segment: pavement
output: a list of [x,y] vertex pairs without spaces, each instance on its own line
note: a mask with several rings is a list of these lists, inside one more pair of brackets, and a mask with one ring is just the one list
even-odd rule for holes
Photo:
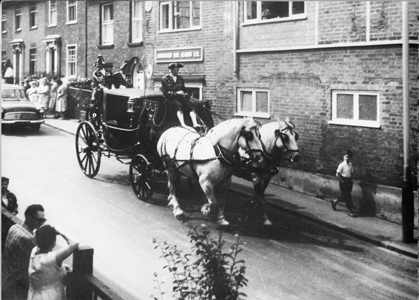
[[[402,237],[402,225],[372,216],[368,217],[362,216],[355,218],[348,216],[344,205],[338,204],[337,211],[333,211],[330,202],[325,200],[320,199],[270,183],[265,192],[265,196],[268,203],[278,208],[298,216],[323,225],[374,245],[379,246],[406,256],[414,258],[418,258],[418,242],[417,244],[418,232],[417,223],[415,224],[414,233],[414,241],[411,243],[404,243]],[[75,135],[80,120],[71,119],[59,120],[61,119],[46,118],[44,125],[52,127],[68,133]],[[253,187],[251,182],[238,178],[233,176],[231,188],[234,192],[240,193],[246,196],[251,196],[253,193]]]

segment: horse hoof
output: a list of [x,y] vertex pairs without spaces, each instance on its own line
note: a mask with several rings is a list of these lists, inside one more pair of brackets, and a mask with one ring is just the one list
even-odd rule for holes
[[223,218],[222,218],[217,221],[219,222],[217,222],[219,226],[228,226],[231,224]]
[[206,216],[208,216],[209,215],[211,210],[210,209],[210,205],[208,204],[204,204],[201,209],[201,213]]
[[173,212],[174,215],[176,219],[181,220],[183,220],[184,216],[184,214],[183,210],[178,207],[174,209]]
[[274,224],[268,219],[266,219],[263,224],[265,226],[271,226]]

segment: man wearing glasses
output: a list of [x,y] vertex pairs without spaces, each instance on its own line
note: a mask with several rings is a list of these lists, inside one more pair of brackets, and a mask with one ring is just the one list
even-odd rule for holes
[[15,224],[9,229],[6,240],[2,258],[2,299],[26,299],[29,286],[28,270],[30,254],[34,246],[36,246],[34,231],[39,228],[46,222],[44,209],[40,204],[29,205],[25,212],[25,221],[21,224]]

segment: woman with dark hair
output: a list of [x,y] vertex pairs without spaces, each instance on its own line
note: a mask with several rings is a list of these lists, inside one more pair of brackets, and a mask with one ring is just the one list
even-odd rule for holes
[[[38,246],[34,247],[31,254],[28,268],[30,284],[28,296],[27,300],[40,300],[47,299],[62,300],[66,299],[65,290],[63,280],[66,274],[66,270],[62,264],[64,260],[72,254],[78,247],[78,243],[70,240],[63,234],[55,230],[55,228],[49,225],[44,225],[37,230],[35,234],[37,243]],[[56,245],[56,235],[60,235],[67,241],[68,245],[57,250],[53,250]]]

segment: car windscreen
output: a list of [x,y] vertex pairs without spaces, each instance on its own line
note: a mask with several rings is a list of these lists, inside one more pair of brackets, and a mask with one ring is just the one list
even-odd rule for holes
[[2,89],[1,93],[1,97],[2,101],[28,101],[28,100],[23,89]]

